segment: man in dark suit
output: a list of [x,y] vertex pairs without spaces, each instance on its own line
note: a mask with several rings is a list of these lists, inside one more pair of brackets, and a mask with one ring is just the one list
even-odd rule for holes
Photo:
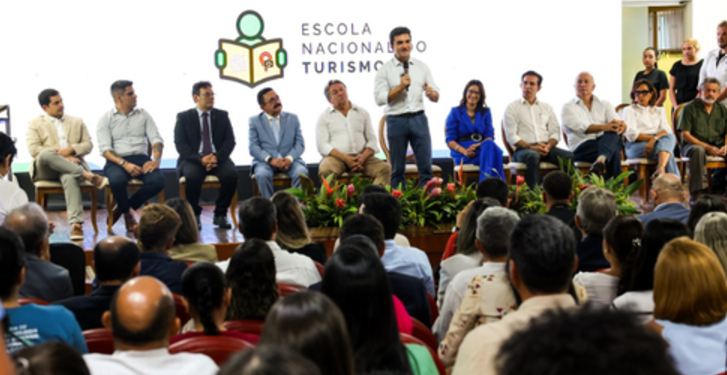
[[650,192],[656,206],[653,212],[637,216],[642,222],[645,228],[650,221],[657,219],[669,218],[678,220],[683,223],[686,224],[690,214],[690,210],[685,205],[687,197],[687,193],[683,188],[680,177],[673,174],[666,173],[658,177],[654,182]]
[[235,146],[235,139],[230,120],[227,112],[214,108],[214,93],[210,83],[202,81],[194,84],[193,89],[193,98],[197,106],[191,109],[178,114],[175,129],[175,143],[179,157],[177,165],[177,172],[180,177],[186,177],[186,198],[192,206],[200,228],[200,216],[202,209],[198,204],[202,185],[206,176],[210,174],[214,175],[219,179],[221,186],[216,204],[213,223],[223,229],[228,229],[232,228],[226,217],[226,213],[237,188],[238,178],[234,163],[230,160],[230,155]]
[[568,174],[561,171],[554,171],[546,175],[543,179],[543,200],[548,211],[546,215],[552,216],[558,219],[573,229],[577,241],[582,240],[582,233],[575,223],[575,212],[570,209],[570,204],[574,195],[572,191],[573,180]]
[[102,319],[104,312],[109,310],[110,304],[113,296],[123,283],[132,278],[138,276],[140,272],[139,249],[135,243],[126,237],[114,236],[105,239],[97,244],[94,249],[94,263],[99,286],[89,295],[74,297],[53,303],[65,307],[73,313],[82,330],[103,328]]

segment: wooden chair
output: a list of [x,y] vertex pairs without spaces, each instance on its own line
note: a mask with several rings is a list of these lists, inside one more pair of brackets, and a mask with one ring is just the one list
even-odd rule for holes
[[[283,173],[276,173],[273,178],[273,188],[278,187],[290,188],[292,185],[292,179]],[[260,192],[257,183],[255,173],[251,177],[253,184],[253,196],[260,196]],[[234,218],[234,212],[233,215]]]
[[[208,174],[205,178],[202,184],[202,189],[215,189],[219,190],[221,187],[221,183],[216,175]],[[231,203],[229,210],[234,224],[234,228],[238,226],[237,217],[235,210],[237,205],[238,199],[238,192],[239,191],[235,190]],[[179,180],[179,184],[180,198],[186,201],[186,177],[182,176]]]
[[420,340],[426,344],[430,348],[436,352],[438,349],[438,344],[436,339],[429,328],[425,326],[422,322],[414,318],[411,318],[413,323],[412,336]]
[[400,339],[403,344],[413,344],[420,345],[427,348],[437,368],[439,375],[447,375],[446,369],[444,365],[441,361],[436,352],[424,342],[417,338],[400,332]]
[[183,296],[173,293],[173,297],[174,301],[176,317],[180,319],[180,325],[183,326],[191,319],[191,317],[187,310],[185,305],[182,300]]
[[41,299],[35,298],[19,298],[18,301],[19,305],[23,306],[29,304],[34,304],[44,306],[50,305],[50,302]]
[[[593,163],[581,161],[575,161],[574,159],[573,163],[574,167],[580,171],[583,175],[590,173],[590,169]],[[569,144],[567,136],[565,132],[566,131],[562,131],[562,135],[565,143],[567,147]]]
[[87,330],[82,332],[88,348],[89,353],[95,353],[111,355],[115,350],[113,340],[113,335],[111,330],[106,328],[95,329]]
[[[111,234],[113,225],[113,209],[116,204],[114,197],[109,184],[105,185],[105,203],[107,208],[108,214],[107,225],[108,223],[107,233]],[[135,178],[130,180],[127,187],[127,191],[136,191],[140,190],[143,186],[143,181]],[[161,190],[158,194],[158,203],[162,205],[165,201],[165,197],[164,190]],[[148,204],[148,200],[146,203]]]
[[[44,210],[47,210],[48,195],[55,194],[63,194],[64,190],[60,181],[50,180],[39,180],[34,182],[36,201]],[[81,193],[89,193],[91,201],[91,221],[95,233],[98,233],[97,221],[98,189],[90,182],[85,180],[79,183],[80,187]]]
[[[391,164],[391,161],[386,134],[386,116],[383,116],[379,123],[379,142],[382,149],[386,156],[387,163]],[[405,180],[413,179],[418,180],[419,176],[417,165],[407,163],[405,166]],[[442,174],[442,168],[432,163],[432,168],[433,176],[440,178]],[[415,162],[415,156],[413,153],[407,152],[406,162]]]
[[169,353],[174,354],[183,352],[192,353],[204,354],[209,357],[219,366],[226,362],[230,356],[241,351],[254,348],[254,345],[244,340],[227,336],[199,336],[185,339],[177,342],[169,346]]
[[226,321],[222,324],[227,330],[258,335],[261,335],[264,327],[264,321],[253,320],[247,319],[239,320]]
[[[514,162],[514,157],[513,159],[514,152],[511,146],[507,140],[505,131],[504,126],[504,122],[501,122],[501,136],[507,152],[510,158],[510,162],[505,168],[510,171],[510,179],[514,177],[520,176],[524,177],[527,169],[527,164],[520,162]],[[548,162],[540,162],[540,170],[541,176],[551,172],[559,169],[558,165],[553,164]],[[515,181],[509,179],[508,184],[513,184]]]
[[675,160],[680,171],[683,183],[686,179],[686,163],[688,159],[685,161],[681,154],[681,145],[678,144],[681,139],[681,132],[678,132],[678,122],[684,107],[686,103],[682,103],[675,108],[672,117],[672,129],[673,133],[677,139],[677,149],[674,154]]

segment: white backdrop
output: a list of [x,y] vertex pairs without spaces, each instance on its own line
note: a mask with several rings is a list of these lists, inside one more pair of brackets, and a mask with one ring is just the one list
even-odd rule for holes
[[[363,2],[341,1],[282,1],[253,3],[236,1],[174,2],[129,0],[114,3],[102,0],[46,1],[15,1],[4,4],[0,24],[0,104],[11,104],[14,135],[18,138],[18,161],[29,161],[24,130],[29,120],[43,113],[37,102],[37,93],[48,87],[60,90],[68,114],[84,118],[95,142],[97,120],[114,105],[108,87],[117,79],[133,80],[139,106],[152,114],[165,140],[165,158],[177,158],[172,139],[176,113],[192,107],[191,86],[198,80],[211,80],[216,94],[216,107],[229,111],[238,142],[232,158],[238,165],[249,164],[248,141],[248,118],[260,112],[255,95],[262,87],[271,86],[279,93],[285,110],[299,115],[306,141],[305,161],[318,162],[320,158],[315,145],[315,123],[327,104],[322,90],[328,79],[339,78],[347,84],[351,100],[369,110],[376,127],[384,109],[376,106],[373,99],[374,63],[392,58],[386,46],[390,29],[402,25],[411,28],[413,43],[424,42],[427,48],[412,55],[428,64],[441,91],[439,103],[425,102],[435,149],[445,149],[443,127],[449,109],[459,103],[465,82],[474,78],[483,80],[499,143],[500,123],[505,106],[520,96],[519,83],[521,73],[532,68],[545,76],[540,99],[553,105],[559,117],[562,105],[574,96],[573,82],[579,71],[592,71],[597,85],[595,94],[618,105],[621,86],[621,1],[539,0],[436,2],[401,2],[374,0]],[[282,38],[289,57],[284,79],[274,80],[252,89],[234,81],[221,80],[213,59],[220,39],[237,39],[236,21],[239,14],[247,9],[258,11],[265,21],[264,38]],[[332,41],[340,51],[340,43],[358,45],[358,52],[308,54],[303,45],[323,43],[325,50]],[[370,62],[372,71],[340,73],[341,61],[346,67],[350,63]],[[360,43],[384,44],[383,53],[361,53]],[[337,72],[314,73],[313,63],[336,65]],[[103,160],[95,149],[89,160],[103,166]],[[325,35],[325,24],[333,24],[334,35]],[[312,35],[318,22],[322,35]],[[304,62],[311,63],[306,75]]]

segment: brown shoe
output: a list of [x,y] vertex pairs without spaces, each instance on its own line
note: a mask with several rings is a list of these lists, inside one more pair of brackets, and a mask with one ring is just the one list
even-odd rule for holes
[[137,225],[137,221],[135,219],[134,215],[130,212],[124,214],[125,223],[127,231],[128,232],[134,232],[135,230]]
[[116,223],[122,215],[122,213],[119,209],[117,205],[112,211],[112,225]]
[[102,176],[96,174],[95,173],[93,177],[90,181],[96,188],[100,190],[103,189],[106,184],[106,178]]
[[71,234],[70,239],[72,241],[82,241],[84,240],[84,236],[83,229],[81,224],[74,223],[72,226]]

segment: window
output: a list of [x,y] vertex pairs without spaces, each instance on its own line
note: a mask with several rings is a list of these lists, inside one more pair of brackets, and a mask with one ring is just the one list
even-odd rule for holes
[[649,32],[651,45],[660,52],[681,52],[681,45],[684,39],[684,16],[683,7],[649,7]]

